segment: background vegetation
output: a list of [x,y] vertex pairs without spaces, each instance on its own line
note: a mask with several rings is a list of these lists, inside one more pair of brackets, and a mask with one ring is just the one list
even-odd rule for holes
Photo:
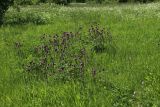
[[20,4],[24,4],[22,5],[27,4],[31,4],[46,3],[60,3],[61,1],[65,3],[66,2],[71,3],[69,2],[73,2],[76,3],[74,2],[81,3],[93,3],[91,4],[95,3],[98,4],[96,3],[103,4],[114,3],[118,3],[119,1],[119,3],[134,2],[138,2],[142,3],[153,2],[160,1],[158,0],[14,0]]

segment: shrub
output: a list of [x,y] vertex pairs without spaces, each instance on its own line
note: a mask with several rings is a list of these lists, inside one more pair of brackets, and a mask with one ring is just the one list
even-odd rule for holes
[[[65,32],[61,35],[56,34],[51,36],[52,35],[42,35],[38,40],[36,44],[29,47],[24,44],[19,42],[19,41],[15,43],[15,47],[17,51],[19,57],[22,58],[21,63],[25,71],[30,74],[41,79],[46,79],[49,77],[54,77],[54,79],[59,80],[69,81],[70,80],[78,80],[83,81],[84,77],[89,76],[93,76],[91,77],[95,78],[98,72],[96,67],[99,62],[96,62],[92,63],[94,59],[95,52],[92,52],[93,48],[95,49],[94,51],[103,51],[106,45],[104,44],[105,39],[108,39],[108,47],[111,48],[111,41],[110,34],[105,35],[105,31],[98,26],[93,26],[92,28],[91,26],[90,37],[92,38],[85,37],[81,35],[81,28],[76,32],[75,33],[71,32]],[[107,50],[110,51],[112,50]]]
[[21,5],[32,5],[33,4],[32,0],[20,0],[19,3]]
[[12,13],[6,14],[4,22],[4,24],[24,24],[28,23],[39,24],[45,24],[49,22],[50,18],[51,17],[49,17],[45,14],[41,13],[43,14],[40,13],[38,14],[34,12],[16,12]]
[[92,3],[97,3],[101,4],[112,3],[116,3],[114,2],[119,3],[117,2],[121,3],[134,2],[138,2],[142,3],[153,2],[157,0],[88,0],[85,2]]
[[111,33],[109,29],[105,30],[106,29],[102,28],[98,25],[92,25],[89,30],[89,36],[93,47],[92,50],[96,52],[97,53],[98,53],[102,52],[107,51],[107,53],[111,55],[115,55],[116,53],[116,46],[113,42],[113,39]]
[[76,0],[76,2],[85,3],[87,1],[85,0]]
[[105,47],[105,37],[106,37],[105,33],[104,28],[100,28],[99,25],[94,25],[96,26],[91,26],[91,28],[89,30],[89,34],[92,41],[93,48],[96,52],[100,52],[104,51]]
[[[14,3],[18,5],[28,5],[39,4],[37,3],[41,2],[45,3],[41,0],[15,0],[15,2]],[[47,0],[43,0],[45,1]]]
[[[61,37],[56,34],[52,36],[48,35],[44,35],[39,38],[40,43],[35,45],[30,48],[29,47],[29,52],[26,50],[23,50],[23,48],[25,49],[23,43],[17,42],[15,43],[15,47],[17,50],[19,56],[24,58],[23,62],[23,66],[24,70],[33,75],[40,78],[44,79],[48,77],[52,76],[56,79],[68,80],[71,79],[79,79],[83,76],[87,66],[86,65],[86,49],[83,47],[77,47],[77,40],[79,40],[79,38],[77,35],[78,34],[74,34],[71,32],[64,32]],[[25,54],[28,53],[30,54],[26,56],[23,55],[24,52]],[[78,44],[79,46],[80,42],[82,41],[79,41]]]
[[0,0],[0,25],[4,24],[3,23],[3,18],[5,14],[6,10],[7,11],[9,7],[13,2],[13,0]]
[[47,2],[59,4],[66,5],[72,1],[70,0],[48,0]]

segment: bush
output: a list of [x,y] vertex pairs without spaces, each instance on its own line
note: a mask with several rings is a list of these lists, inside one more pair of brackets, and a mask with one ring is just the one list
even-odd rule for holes
[[13,2],[13,0],[0,0],[0,25],[4,24],[3,23],[3,18],[5,14],[6,10],[7,11],[9,7]]
[[[38,4],[40,2],[44,2],[41,0],[15,0],[14,4],[15,3],[17,5],[29,5]],[[45,1],[47,0],[43,0]]]
[[87,1],[85,0],[76,0],[76,2],[85,3]]
[[97,52],[101,52],[104,51],[105,47],[105,35],[106,37],[105,33],[104,28],[101,28],[97,25],[93,26],[92,25],[90,29],[89,30],[89,34],[92,41],[93,49],[94,50]]
[[52,35],[48,35],[44,34],[36,39],[37,42],[32,44],[32,42],[30,41],[31,44],[25,44],[25,42],[18,41],[14,42],[14,46],[16,50],[18,57],[21,59],[20,62],[23,68],[28,74],[33,76],[39,79],[46,80],[50,77],[55,79],[56,80],[64,80],[62,81],[78,80],[83,81],[86,76],[92,76],[95,80],[97,75],[100,71],[98,71],[97,66],[100,63],[94,59],[97,52],[101,52],[105,49],[107,49],[107,53],[111,55],[115,55],[114,51],[113,50],[113,43],[111,35],[107,29],[107,33],[105,33],[105,29],[104,29],[98,25],[94,25],[96,26],[92,26],[89,30],[89,34],[87,37],[83,36],[82,31],[82,27],[80,27],[78,31],[74,33],[72,32],[64,32],[60,35],[56,34]]
[[20,5],[32,5],[33,4],[32,0],[20,0],[19,4],[20,2]]
[[[39,43],[34,46],[33,46],[27,50],[26,49],[24,44],[19,41],[15,42],[15,47],[19,56],[24,59],[22,62],[23,67],[25,71],[34,76],[42,79],[46,79],[49,77],[53,77],[56,79],[64,80],[77,79],[81,79],[81,77],[83,77],[86,70],[87,65],[87,61],[85,60],[89,59],[86,57],[87,53],[85,47],[77,47],[77,44],[80,45],[82,44],[82,41],[80,41],[79,35],[75,33],[69,32],[65,32],[61,35],[63,36],[59,36],[58,34],[52,35],[54,36],[48,35],[44,35],[39,38]],[[26,54],[27,52],[28,54],[28,55]]]
[[69,0],[53,0],[54,3],[58,4],[62,4],[66,5],[72,1]]
[[50,17],[46,16],[46,14],[40,13],[36,14],[38,13],[30,12],[16,12],[12,13],[6,14],[4,22],[4,24],[24,24],[28,23],[39,24],[45,24],[49,22]]
[[[86,2],[90,3],[94,3],[98,4],[96,3],[100,4],[113,3],[117,2],[118,4],[118,2],[121,3],[134,2],[138,2],[142,3],[153,2],[157,0],[88,0]],[[82,0],[77,0],[80,1],[84,1]]]

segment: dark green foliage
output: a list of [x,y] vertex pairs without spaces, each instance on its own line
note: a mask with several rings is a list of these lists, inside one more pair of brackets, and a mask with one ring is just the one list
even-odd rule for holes
[[[19,5],[30,5],[42,3],[54,3],[62,5],[67,5],[72,2],[83,3],[89,3],[104,4],[111,3],[115,3],[119,2],[120,3],[135,2],[141,2],[142,3],[153,2],[157,0],[15,0],[15,4],[16,3]],[[2,1],[4,0],[0,0]],[[11,0],[7,0],[9,1]]]
[[19,5],[32,5],[36,4],[48,2],[45,0],[14,0],[14,4]]
[[101,4],[106,0],[96,0],[96,2]]
[[70,0],[37,0],[37,3],[54,3],[62,5],[66,5],[72,1]]
[[124,3],[128,2],[128,0],[119,0],[120,3]]
[[33,5],[32,0],[21,0],[20,3],[20,5],[32,5],[32,3]]
[[119,3],[123,3],[132,2],[136,2],[145,3],[150,2],[154,2],[154,0],[119,0]]
[[39,0],[39,2],[44,3],[47,1],[45,0]]
[[5,14],[6,10],[7,11],[9,7],[13,2],[13,0],[0,0],[0,25],[4,24],[3,23],[3,18]]
[[97,3],[104,4],[102,3],[106,4],[104,3],[109,3],[109,2],[111,3],[114,2],[112,3],[117,2],[121,3],[134,2],[141,2],[142,3],[153,2],[157,0],[110,0],[112,1],[108,0],[92,0],[95,1]]
[[58,4],[62,4],[66,5],[71,2],[69,1],[71,0],[55,0],[55,3]]
[[85,3],[87,1],[85,0],[76,0],[76,2]]

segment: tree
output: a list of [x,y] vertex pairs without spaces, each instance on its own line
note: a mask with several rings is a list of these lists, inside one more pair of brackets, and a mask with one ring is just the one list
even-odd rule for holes
[[8,9],[11,4],[13,4],[13,0],[0,0],[0,25],[4,24],[3,23],[3,16],[4,18],[5,13]]

